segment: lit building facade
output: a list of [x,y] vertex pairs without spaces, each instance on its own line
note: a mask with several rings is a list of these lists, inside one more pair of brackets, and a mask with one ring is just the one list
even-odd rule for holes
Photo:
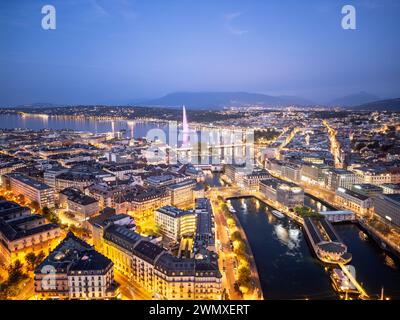
[[61,234],[61,230],[57,224],[47,223],[44,217],[40,215],[32,215],[29,209],[11,202],[3,201],[0,204],[0,254],[5,262],[8,264],[18,259],[23,260],[26,254],[32,252],[37,253],[41,251],[47,253],[54,248],[58,241]]
[[113,261],[117,270],[121,272],[133,282],[141,287],[149,293],[158,298],[170,300],[220,300],[222,295],[221,274],[219,271],[216,258],[213,260],[207,259],[201,260],[191,259],[183,259],[173,256],[168,252],[162,248],[133,232],[121,226],[110,225],[104,232],[104,254]]
[[193,205],[194,199],[194,197],[193,190],[196,185],[196,180],[195,180],[189,179],[191,180],[185,180],[176,184],[170,185],[166,187],[166,189],[170,197],[171,201],[171,205],[176,206],[188,206]]
[[379,196],[374,199],[374,207],[375,213],[381,217],[397,226],[400,226],[400,194],[390,194],[384,195]]
[[18,195],[22,195],[28,199],[32,202],[35,202],[42,208],[46,207],[51,208],[55,206],[54,199],[54,189],[51,187],[19,173],[11,173],[3,176],[4,185],[8,188],[14,193]]
[[365,195],[348,189],[342,188],[338,188],[335,194],[335,202],[341,206],[345,208],[353,211],[360,214],[366,214],[370,213],[373,207],[373,202],[371,197]]
[[47,257],[35,270],[34,284],[35,292],[41,297],[45,298],[54,297],[62,299],[109,299],[118,296],[118,286],[114,279],[114,275],[113,264],[111,260],[96,251],[88,244],[74,235],[70,231],[65,238]]
[[184,235],[193,236],[196,230],[196,214],[192,211],[184,211],[172,206],[166,206],[156,210],[154,214],[155,219],[155,223],[159,226],[161,234],[169,238],[177,241],[181,239]]

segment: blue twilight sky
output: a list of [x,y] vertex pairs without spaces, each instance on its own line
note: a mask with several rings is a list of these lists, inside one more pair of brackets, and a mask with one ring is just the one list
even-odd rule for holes
[[[144,98],[155,98],[174,91],[244,91],[264,93],[297,95],[317,101],[326,101],[339,96],[364,91],[386,98],[400,96],[400,0],[275,0],[81,0],[18,0],[6,1],[2,0],[0,6],[0,106],[41,102],[76,104],[122,104]],[[44,31],[41,27],[41,7],[46,4],[55,5],[57,12],[57,30]],[[342,30],[341,25],[341,7],[346,4],[355,5],[357,12],[357,30]]]

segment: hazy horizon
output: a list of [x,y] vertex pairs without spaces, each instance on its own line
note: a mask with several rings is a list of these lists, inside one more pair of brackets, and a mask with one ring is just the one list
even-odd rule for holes
[[[399,30],[400,1],[386,0],[370,0],[346,1],[312,0],[302,3],[293,0],[279,1],[212,1],[184,2],[177,0],[132,1],[128,0],[35,1],[0,2],[0,82],[0,106],[30,104],[38,102],[75,105],[88,104],[126,104],[136,101],[158,98],[173,92],[245,92],[266,94],[274,96],[291,95],[322,103],[347,95],[363,92],[375,95],[382,99],[400,97],[400,55]],[[357,30],[344,30],[341,26],[342,6],[352,4],[357,10]],[[56,8],[57,30],[42,30],[42,6],[50,4]]]

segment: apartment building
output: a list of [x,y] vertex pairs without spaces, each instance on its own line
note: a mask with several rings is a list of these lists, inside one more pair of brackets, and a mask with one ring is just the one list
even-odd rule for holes
[[166,189],[171,199],[171,205],[176,206],[188,206],[193,205],[194,200],[193,189],[196,185],[196,180],[191,179],[189,180],[185,180],[181,182],[167,186]]
[[44,298],[55,297],[63,299],[109,299],[118,296],[118,286],[114,279],[114,273],[112,261],[95,250],[85,242],[77,237],[70,231],[62,242],[57,246],[35,270],[34,285],[35,291],[39,296]]
[[14,193],[18,195],[22,195],[28,199],[32,202],[36,202],[41,208],[47,207],[50,208],[54,207],[54,189],[46,184],[39,182],[31,178],[19,173],[11,173],[3,176],[4,185]]
[[23,260],[26,254],[33,252],[37,253],[41,251],[47,253],[56,246],[60,236],[61,230],[57,224],[47,223],[44,217],[36,214],[32,214],[28,208],[20,206],[13,202],[1,201],[0,204],[0,254],[3,260],[8,264],[18,259]]
[[135,233],[121,226],[110,225],[104,232],[104,254],[114,262],[116,269],[120,271],[134,283],[142,288],[156,298],[170,300],[220,300],[222,295],[221,274],[219,271],[216,257],[211,255],[206,259],[179,258],[172,255],[169,252]]
[[184,211],[172,206],[166,206],[156,210],[154,214],[155,219],[155,223],[159,226],[161,234],[178,242],[184,235],[193,236],[196,230],[196,214],[191,210]]

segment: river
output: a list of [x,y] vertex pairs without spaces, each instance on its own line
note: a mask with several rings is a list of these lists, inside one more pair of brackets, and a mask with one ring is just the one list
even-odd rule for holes
[[[278,219],[269,212],[272,208],[252,198],[230,200],[246,233],[255,258],[265,299],[338,299],[330,284],[329,273],[321,263],[313,256],[306,240],[300,227],[287,218]],[[372,240],[363,240],[360,234],[360,230],[356,224],[335,224],[335,228],[353,256],[352,264],[356,269],[356,278],[364,287],[371,297],[378,297],[383,286],[385,290],[385,296],[395,299],[400,299],[400,262],[382,251]]]

